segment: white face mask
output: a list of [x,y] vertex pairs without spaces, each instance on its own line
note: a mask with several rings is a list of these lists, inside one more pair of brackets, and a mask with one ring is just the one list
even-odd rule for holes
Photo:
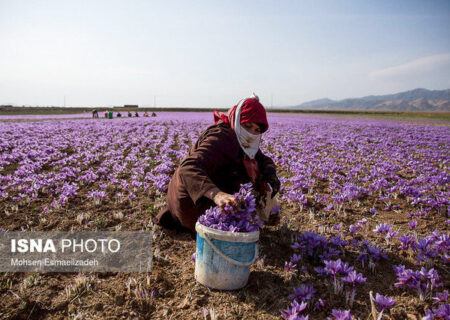
[[240,128],[236,133],[241,146],[246,154],[248,155],[250,159],[254,158],[259,148],[261,138],[261,134],[256,135],[249,132],[243,127],[239,126]]
[[[240,118],[241,108],[243,104],[248,98],[240,101],[236,109],[235,114],[235,121],[234,126],[236,135],[239,143],[241,147],[245,153],[250,159],[254,159],[255,156],[259,148],[261,138],[261,134],[255,135],[249,132],[244,128],[240,124]],[[250,98],[256,98],[259,100],[254,93]]]

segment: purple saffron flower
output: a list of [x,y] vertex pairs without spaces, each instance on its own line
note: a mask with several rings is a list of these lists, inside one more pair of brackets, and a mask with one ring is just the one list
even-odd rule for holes
[[328,317],[327,319],[330,320],[352,320],[352,317],[350,313],[350,310],[340,310],[334,309],[333,308],[332,313],[333,318]]
[[307,303],[303,302],[300,304],[295,300],[290,304],[291,308],[287,308],[286,310],[280,310],[281,313],[284,319],[290,320],[294,320],[298,318],[300,313],[307,307]]
[[355,235],[357,234],[359,230],[359,226],[357,224],[353,224],[349,226],[349,231],[351,235]]
[[312,299],[312,298],[316,292],[316,291],[313,286],[302,285],[300,288],[294,288],[294,294],[289,295],[289,299],[294,299],[298,301],[307,302],[307,301]]
[[398,238],[401,243],[401,246],[398,248],[401,250],[408,250],[415,242],[415,240],[413,236],[411,235],[402,235],[399,237]]
[[326,238],[322,236],[310,231],[311,232],[306,232],[297,237],[291,248],[298,252],[300,252],[304,255],[314,258],[323,258],[323,254],[325,249],[327,248],[328,242]]
[[433,309],[434,318],[437,319],[441,319],[446,320],[450,319],[450,304],[442,304],[444,305],[440,305],[438,309]]
[[413,230],[418,226],[418,222],[415,220],[413,220],[409,222],[408,225],[409,226],[411,230]]
[[342,223],[338,224],[336,224],[331,228],[334,230],[335,230],[339,231],[342,227]]
[[388,308],[392,306],[396,303],[396,300],[391,298],[387,296],[384,296],[378,293],[376,293],[375,301],[379,308],[379,311],[383,312]]
[[298,263],[301,259],[301,255],[295,254],[295,253],[291,256],[290,261],[291,262],[295,264]]
[[296,268],[297,266],[297,265],[291,262],[285,262],[284,269],[284,270],[288,272]]
[[445,290],[442,294],[438,293],[436,295],[433,299],[434,300],[433,304],[440,303],[444,303],[448,300],[448,296],[449,296],[448,290]]
[[329,243],[335,246],[340,247],[340,246],[345,247],[348,243],[349,242],[341,239],[341,235],[339,234],[338,236],[330,238],[329,241]]
[[250,182],[249,184],[241,185],[239,192],[233,195],[240,204],[239,208],[235,208],[230,206],[226,206],[223,209],[217,206],[209,209],[204,212],[206,213],[199,217],[198,222],[208,227],[224,231],[235,232],[252,232],[256,231],[264,225],[257,215],[255,215],[256,205],[255,198],[252,192],[252,185]]
[[362,274],[355,271],[350,271],[347,276],[342,278],[342,281],[348,283],[352,285],[359,284],[366,282],[367,278],[364,278]]
[[392,231],[394,230],[387,232],[385,238],[386,241],[389,242],[389,240],[398,236],[398,232],[396,231]]
[[396,287],[408,287],[416,291],[420,299],[424,300],[430,297],[435,289],[443,285],[439,282],[440,278],[436,270],[432,268],[428,270],[423,267],[419,271],[414,271],[410,269],[406,269],[402,264],[398,266],[394,266],[394,270],[396,274],[398,282],[393,285]]
[[373,232],[377,234],[385,234],[391,231],[393,231],[392,226],[388,224],[384,223],[381,224],[376,226]]
[[433,320],[434,318],[434,317],[433,313],[431,309],[427,309],[425,310],[425,314],[424,318],[423,316],[421,320]]
[[319,298],[315,303],[314,305],[314,309],[317,310],[318,310],[324,307],[325,305],[325,301],[323,299]]
[[332,261],[333,260],[324,260],[325,268],[326,272],[333,277],[339,274],[343,275],[347,275],[350,272],[354,270],[352,266],[351,266],[346,262],[342,262],[340,259]]

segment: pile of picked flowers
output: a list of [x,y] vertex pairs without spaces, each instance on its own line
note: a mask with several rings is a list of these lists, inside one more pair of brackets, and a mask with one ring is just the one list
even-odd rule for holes
[[237,207],[226,205],[223,208],[219,206],[213,207],[205,211],[205,213],[198,220],[200,224],[214,229],[232,232],[252,232],[256,231],[263,226],[263,223],[256,214],[256,201],[252,185],[253,184],[250,183],[241,185],[239,192],[235,193],[234,196],[238,203]]

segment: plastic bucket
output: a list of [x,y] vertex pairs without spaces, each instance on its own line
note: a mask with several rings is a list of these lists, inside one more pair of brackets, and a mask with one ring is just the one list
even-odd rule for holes
[[258,249],[259,231],[251,232],[247,233],[243,232],[231,232],[218,230],[207,227],[197,222],[195,227],[197,232],[195,278],[200,283],[211,288],[225,290],[233,290],[242,288],[247,284],[250,272],[250,266],[254,263],[258,256]]

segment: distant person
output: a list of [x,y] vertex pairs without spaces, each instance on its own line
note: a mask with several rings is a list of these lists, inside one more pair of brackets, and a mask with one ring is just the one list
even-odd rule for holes
[[135,112],[135,117],[139,117],[139,116],[138,112]]
[[108,111],[105,110],[104,113],[104,118],[108,118]]
[[152,112],[151,116],[154,117],[156,117],[156,113],[154,112]]
[[117,117],[122,117],[121,113],[119,111],[117,114]]
[[109,119],[113,119],[113,111],[109,111],[108,113],[108,117]]
[[144,112],[144,115],[142,116],[147,117],[149,116],[147,112]]
[[92,117],[94,118],[98,118],[98,111],[94,109],[92,112]]
[[128,113],[128,117],[132,117],[132,114],[129,110]]

